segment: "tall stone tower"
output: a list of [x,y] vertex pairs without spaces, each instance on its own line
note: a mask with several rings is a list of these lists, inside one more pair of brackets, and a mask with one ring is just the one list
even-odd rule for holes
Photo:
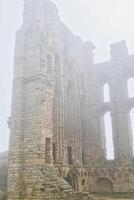
[[[86,67],[90,64],[92,64],[92,46],[87,47],[79,38],[74,36],[63,24],[60,20],[55,5],[48,0],[24,0],[24,20],[20,30],[16,33],[16,42],[14,66],[13,94],[12,101],[11,131],[9,157],[8,182],[8,200],[16,200],[20,199],[31,200],[35,199],[41,200],[46,198],[50,191],[54,194],[60,189],[61,191],[69,189],[69,187],[63,179],[59,178],[53,166],[52,148],[53,140],[53,129],[54,105],[54,97],[58,98],[59,106],[59,116],[58,118],[60,125],[64,123],[64,119],[62,117],[64,113],[64,95],[65,97],[64,87],[69,83],[65,80],[68,79],[69,67],[72,72],[76,71],[80,64]],[[58,154],[60,160],[65,160],[65,154],[66,142],[63,129],[59,128],[57,137],[61,136],[62,140],[56,150],[59,148],[60,154]],[[81,153],[79,147],[81,135],[77,133],[78,135],[74,134],[77,142],[76,148],[74,156],[79,160]],[[75,62],[79,56],[83,56],[86,61],[79,61]],[[76,47],[78,52],[76,53]]]
[[[46,28],[53,18],[53,26],[57,23],[58,19],[57,11],[53,4],[52,4],[46,0],[42,1],[38,1],[24,0],[24,22],[21,28],[17,33],[16,38],[15,61],[14,71],[13,90],[12,110],[11,133],[10,145],[9,164],[8,189],[8,199],[14,200],[24,197],[24,199],[31,199],[34,191],[41,183],[41,174],[42,166],[46,163],[52,164],[51,149],[48,151],[49,155],[44,153],[50,148],[51,148],[53,123],[52,121],[54,86],[54,66],[52,57],[53,53],[46,40],[46,35],[49,34]],[[42,199],[41,195],[37,199]],[[38,190],[37,188],[37,193],[40,194]]]

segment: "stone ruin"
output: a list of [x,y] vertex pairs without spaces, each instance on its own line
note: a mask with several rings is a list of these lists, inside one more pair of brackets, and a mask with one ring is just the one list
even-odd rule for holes
[[[111,45],[111,60],[98,64],[94,64],[94,46],[91,41],[83,42],[79,37],[74,35],[63,23],[60,19],[56,6],[49,0],[24,0],[24,16],[23,23],[20,29],[16,34],[16,43],[14,65],[14,73],[12,103],[12,109],[10,127],[11,131],[8,164],[8,200],[71,200],[81,200],[94,199],[91,193],[99,192],[104,193],[123,192],[134,192],[134,162],[133,137],[131,123],[131,112],[134,107],[134,96],[129,88],[130,82],[133,82],[134,72],[134,55],[129,55],[125,40]],[[110,123],[112,135],[107,136],[106,127]],[[105,121],[105,115],[109,116],[110,122]],[[112,142],[108,144],[108,136]]]

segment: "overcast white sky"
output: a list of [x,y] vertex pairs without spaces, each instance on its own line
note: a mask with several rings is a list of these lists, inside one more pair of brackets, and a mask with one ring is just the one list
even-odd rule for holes
[[[134,0],[53,0],[58,6],[60,15],[65,24],[69,27],[71,31],[80,36],[85,40],[91,40],[96,47],[96,54],[95,58],[96,62],[105,61],[103,60],[109,59],[109,47],[110,43],[116,42],[120,40],[126,40],[129,48],[129,53],[134,53],[134,4]],[[15,32],[19,27],[21,23],[22,19],[22,0],[0,0],[0,152],[8,149],[8,143],[9,131],[7,125],[7,119],[10,114],[11,91],[13,68],[14,43],[15,37]]]

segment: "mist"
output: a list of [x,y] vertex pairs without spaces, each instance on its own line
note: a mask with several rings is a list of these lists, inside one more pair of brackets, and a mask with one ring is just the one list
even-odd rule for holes
[[[121,40],[125,40],[127,42],[130,54],[134,52],[134,22],[133,24],[134,14],[133,10],[134,6],[134,0],[72,0],[53,0],[59,8],[59,14],[64,23],[65,23],[74,34],[78,35],[85,41],[89,40],[93,42],[96,47],[95,54],[95,62],[102,62],[106,60],[110,59],[110,55],[109,50],[110,44]],[[0,131],[0,152],[8,149],[9,134],[9,130],[7,124],[8,117],[10,116],[12,86],[13,70],[14,51],[15,41],[15,33],[19,28],[22,22],[22,18],[23,2],[19,0],[1,0],[0,3],[0,68]]]

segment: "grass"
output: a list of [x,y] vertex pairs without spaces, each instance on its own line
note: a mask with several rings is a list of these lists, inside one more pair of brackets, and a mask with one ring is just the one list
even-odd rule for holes
[[118,193],[106,194],[102,193],[104,194],[98,194],[95,196],[100,197],[101,197],[105,199],[106,200],[134,200],[134,193],[126,194],[128,193],[121,194],[123,193]]

